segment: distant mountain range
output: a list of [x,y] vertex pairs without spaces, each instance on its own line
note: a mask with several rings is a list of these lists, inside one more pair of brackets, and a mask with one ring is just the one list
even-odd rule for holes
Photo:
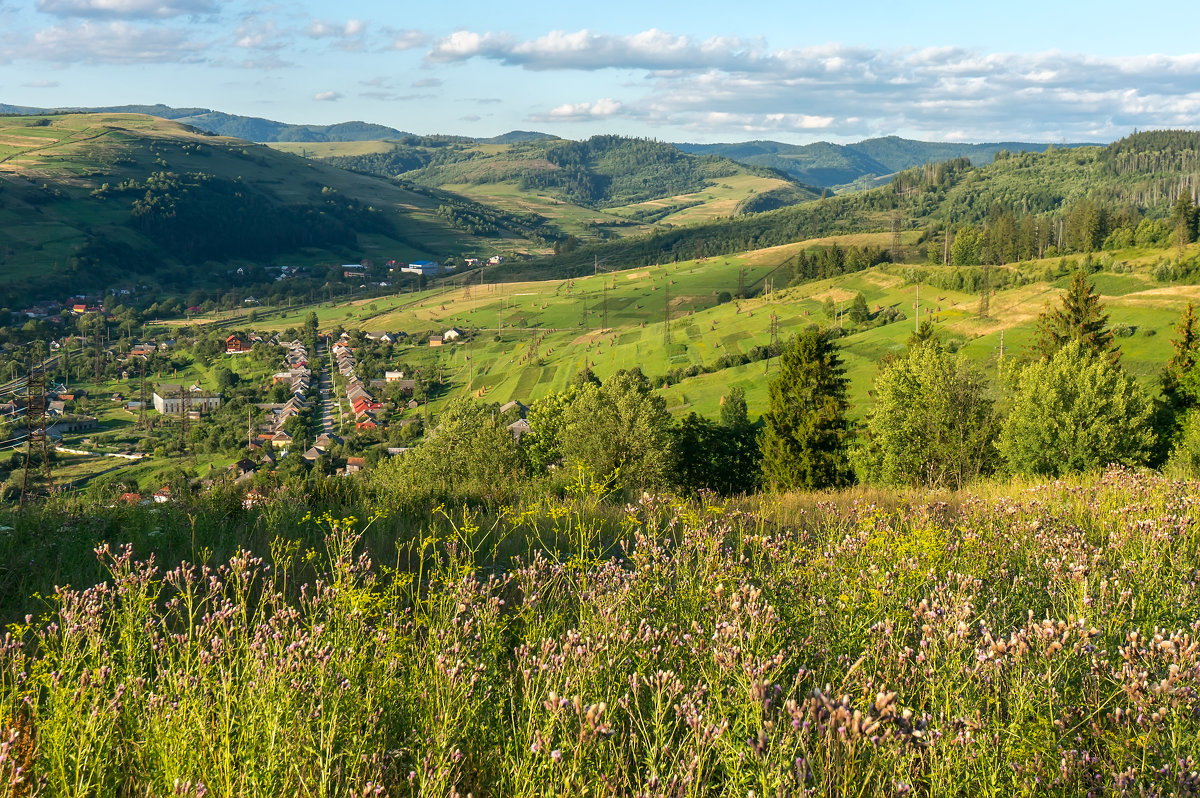
[[1075,143],[1056,145],[1015,141],[977,144],[915,141],[894,136],[887,136],[844,145],[821,142],[799,145],[768,141],[754,141],[738,143],[700,144],[682,143],[674,145],[683,151],[695,154],[715,154],[745,163],[777,169],[806,184],[824,187],[870,187],[871,178],[881,178],[922,164],[966,157],[976,166],[990,164],[997,152],[1041,152],[1053,146],[1071,147],[1092,146],[1086,143]]
[[[822,142],[800,145],[769,141],[709,144],[677,143],[676,148],[688,153],[718,155],[750,165],[775,169],[802,183],[820,188],[869,188],[879,179],[921,164],[967,156],[975,166],[988,164],[1000,150],[1040,152],[1054,145],[1028,142],[964,143],[926,142],[890,136],[844,145]],[[410,133],[382,125],[358,121],[324,125],[289,124],[258,117],[239,116],[203,108],[176,108],[160,104],[48,109],[0,104],[0,114],[37,114],[55,112],[101,113],[140,113],[172,120],[210,133],[264,143],[275,142],[340,142],[412,138]],[[465,142],[508,144],[558,137],[535,131],[513,131],[490,138],[451,136],[444,137]],[[1058,145],[1065,147],[1086,146],[1083,142]]]
[[[354,121],[325,125],[290,124],[259,117],[235,115],[204,108],[176,108],[160,104],[146,105],[129,105],[81,108],[40,108],[0,104],[0,114],[32,115],[58,112],[83,113],[139,113],[166,119],[191,126],[205,132],[262,143],[279,142],[341,142],[398,139],[414,135],[388,126],[358,121]],[[456,137],[465,141],[502,144],[556,137],[544,133],[528,131],[512,131],[492,138]]]

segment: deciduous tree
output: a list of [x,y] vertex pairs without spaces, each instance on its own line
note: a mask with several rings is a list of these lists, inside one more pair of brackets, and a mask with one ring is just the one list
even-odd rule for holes
[[1013,473],[1056,476],[1066,473],[1096,470],[1114,462],[1133,467],[1143,465],[1151,455],[1154,438],[1151,401],[1137,383],[1117,365],[1079,340],[1070,341],[1048,359],[1033,362],[1020,373],[1014,405],[1003,426],[997,446]]

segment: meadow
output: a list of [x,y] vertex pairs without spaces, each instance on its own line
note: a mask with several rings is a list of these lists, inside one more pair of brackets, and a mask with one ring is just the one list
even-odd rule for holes
[[[583,477],[567,494],[481,509],[439,508],[421,515],[322,514],[295,497],[251,511],[212,495],[191,506],[92,508],[53,503],[3,518],[4,615],[17,618],[0,647],[0,781],[11,795],[631,796],[938,795],[1190,795],[1200,790],[1197,748],[1200,672],[1197,484],[1112,469],[1102,475],[1048,484],[990,483],[959,494],[851,492],[753,497],[731,503],[646,496],[627,504],[602,498]],[[29,599],[34,579],[63,585]]]
[[[1039,314],[1059,301],[1070,275],[1057,258],[1010,265],[1027,276],[1025,284],[1004,286],[993,294],[987,319],[979,316],[979,294],[936,287],[939,278],[954,268],[906,263],[885,265],[787,288],[787,263],[801,251],[833,245],[886,247],[891,237],[881,233],[823,238],[739,254],[630,269],[599,261],[595,275],[570,279],[508,283],[490,283],[487,269],[430,281],[428,291],[324,305],[316,309],[322,329],[352,329],[439,333],[453,325],[476,333],[469,340],[433,349],[422,339],[397,348],[396,358],[429,373],[441,373],[450,387],[440,400],[464,393],[500,403],[515,399],[526,403],[565,388],[573,375],[586,366],[603,379],[621,369],[639,367],[653,379],[682,366],[713,363],[724,354],[744,354],[771,342],[772,318],[782,341],[811,324],[842,326],[846,335],[838,341],[851,383],[852,414],[859,418],[869,407],[869,392],[882,356],[903,351],[918,319],[913,317],[920,299],[920,320],[929,319],[943,342],[952,342],[999,386],[1022,357],[1034,333]],[[1134,335],[1116,339],[1123,353],[1122,365],[1155,394],[1162,365],[1170,356],[1174,324],[1188,301],[1200,301],[1200,288],[1156,282],[1150,272],[1165,253],[1160,250],[1128,250],[1111,254],[1125,271],[1101,270],[1091,276],[1114,325],[1126,324]],[[662,389],[672,414],[718,415],[720,398],[733,386],[743,388],[752,416],[764,411],[773,363],[767,360],[689,377]],[[905,317],[881,326],[857,325],[845,318],[829,320],[823,308],[828,299],[845,312],[856,294],[862,292],[873,314],[893,307]],[[301,323],[309,308],[267,319],[263,326],[281,329]],[[911,248],[915,233],[901,240]],[[738,297],[741,281],[749,298]],[[1184,256],[1200,251],[1194,244]]]

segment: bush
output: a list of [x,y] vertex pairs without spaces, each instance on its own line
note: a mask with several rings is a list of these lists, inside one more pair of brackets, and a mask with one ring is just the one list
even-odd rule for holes
[[858,451],[857,462],[861,477],[868,481],[892,485],[925,485],[958,488],[993,469],[997,458],[993,443],[999,426],[991,400],[987,398],[984,375],[965,360],[942,349],[934,340],[916,346],[907,356],[895,361],[885,368],[874,383],[875,404],[866,421],[867,443]]
[[1010,469],[1015,473],[1056,476],[1069,472],[1094,471],[1113,462],[1128,466],[1143,466],[1150,455],[1155,438],[1151,423],[1153,409],[1151,401],[1137,383],[1108,359],[1089,353],[1079,341],[1071,341],[1048,359],[1029,364],[1020,375],[1013,408],[1003,427],[998,445]]
[[1131,337],[1135,334],[1136,328],[1124,323],[1117,323],[1111,328],[1114,335],[1121,338]]

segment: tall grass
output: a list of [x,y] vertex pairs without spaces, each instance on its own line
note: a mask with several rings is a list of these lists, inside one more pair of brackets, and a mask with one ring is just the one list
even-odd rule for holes
[[393,545],[391,562],[367,555],[386,520],[298,516],[303,535],[272,540],[265,555],[234,551],[219,565],[160,566],[127,547],[100,546],[95,556],[106,577],[94,586],[58,589],[45,612],[13,626],[0,649],[0,782],[16,795],[645,796],[1192,794],[1200,791],[1196,754],[1200,719],[1200,534],[1195,485],[1114,470],[1098,480],[993,489],[987,496],[907,497],[886,503],[836,495],[754,509],[709,501],[682,503],[651,497],[614,509],[582,493],[487,515],[443,507],[418,533]]

